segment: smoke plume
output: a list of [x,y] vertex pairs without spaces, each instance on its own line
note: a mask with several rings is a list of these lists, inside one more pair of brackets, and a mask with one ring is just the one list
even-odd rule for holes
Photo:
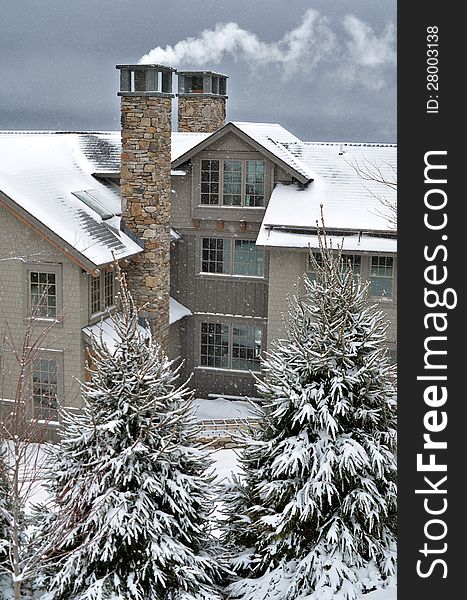
[[285,78],[292,76],[298,71],[309,72],[326,60],[329,64],[329,70],[350,83],[360,80],[367,87],[380,87],[382,79],[378,69],[395,63],[394,37],[394,25],[388,25],[381,35],[377,35],[373,28],[353,15],[346,15],[337,26],[337,33],[332,28],[328,18],[312,8],[304,13],[301,23],[295,28],[285,33],[281,39],[275,42],[264,42],[257,35],[240,27],[237,23],[219,23],[212,29],[206,29],[197,37],[192,37],[179,41],[174,46],[156,47],[138,61],[144,64],[153,63],[176,67],[182,66],[212,68],[228,55],[239,61],[246,61],[252,68],[268,65],[274,65],[280,68]]

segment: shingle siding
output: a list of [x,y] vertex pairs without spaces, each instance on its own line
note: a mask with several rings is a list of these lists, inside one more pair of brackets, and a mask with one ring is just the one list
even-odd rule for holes
[[[41,345],[45,349],[59,350],[63,352],[65,405],[80,406],[78,379],[82,380],[84,369],[84,350],[81,335],[81,328],[87,324],[88,314],[87,292],[88,276],[82,273],[80,268],[63,254],[56,250],[4,208],[0,206],[0,283],[0,337],[5,334],[13,336],[12,343],[18,346],[22,341],[27,328],[26,312],[27,294],[27,272],[25,264],[62,264],[63,307],[64,322],[55,326]],[[10,352],[4,352],[4,361],[6,373],[0,392],[0,396],[11,399],[14,395],[17,378],[17,366]],[[45,326],[38,323],[34,328],[38,331]]]

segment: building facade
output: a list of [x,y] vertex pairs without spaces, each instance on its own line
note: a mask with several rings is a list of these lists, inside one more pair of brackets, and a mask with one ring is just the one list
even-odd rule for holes
[[266,123],[226,123],[227,76],[211,72],[179,72],[178,131],[172,131],[172,69],[154,65],[119,65],[122,131],[97,133],[5,132],[0,134],[0,303],[1,367],[0,394],[5,408],[14,399],[19,367],[13,349],[20,346],[28,330],[50,329],[27,367],[35,410],[52,419],[58,403],[78,408],[80,404],[78,380],[83,380],[86,355],[92,336],[100,331],[111,340],[113,331],[107,313],[115,309],[114,259],[127,271],[130,286],[154,333],[171,357],[183,359],[183,376],[193,375],[190,382],[198,397],[255,395],[254,375],[261,376],[261,355],[283,336],[288,296],[300,292],[300,277],[313,277],[308,253],[318,248],[316,224],[323,212],[329,239],[344,253],[362,279],[369,282],[369,302],[377,302],[390,321],[386,342],[395,357],[397,320],[396,231],[382,207],[395,200],[389,188],[377,182],[363,182],[356,167],[367,162],[390,176],[395,167],[396,149],[393,145],[304,142],[279,125]]

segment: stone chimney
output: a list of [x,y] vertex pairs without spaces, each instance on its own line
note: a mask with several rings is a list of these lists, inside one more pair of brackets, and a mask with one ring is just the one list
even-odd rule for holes
[[178,132],[197,132],[212,133],[225,125],[226,114],[227,84],[227,76],[222,74],[209,71],[178,71]]
[[167,346],[169,322],[171,182],[172,76],[174,69],[158,65],[116,65],[120,71],[121,129],[122,144],[121,165],[122,229],[138,237],[144,244],[144,251],[130,261],[126,271],[129,287],[138,306],[143,307],[143,314],[149,321],[154,337],[163,347]]

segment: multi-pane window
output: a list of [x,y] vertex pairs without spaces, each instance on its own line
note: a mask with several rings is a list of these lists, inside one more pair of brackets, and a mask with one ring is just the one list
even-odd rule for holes
[[229,206],[241,206],[242,202],[242,160],[224,160],[223,183],[223,204]]
[[229,328],[227,325],[215,323],[201,323],[201,365],[211,367],[224,368],[228,368],[229,352]]
[[92,277],[90,283],[90,299],[91,315],[96,313],[101,312],[102,308],[101,295],[101,277]]
[[230,268],[231,244],[229,239],[215,238],[202,238],[202,272],[209,273],[230,273]]
[[260,359],[262,340],[262,328],[252,325],[247,325],[212,323],[201,323],[201,366],[249,371],[260,371]]
[[390,298],[392,297],[393,287],[393,258],[386,256],[371,256],[370,277],[370,296],[380,296]]
[[260,371],[260,366],[261,340],[262,332],[260,328],[248,325],[232,325],[232,361],[231,363],[232,369]]
[[104,305],[107,307],[113,306],[115,302],[115,291],[114,286],[115,278],[113,272],[104,272]]
[[201,272],[208,273],[260,277],[264,276],[264,249],[255,245],[255,240],[249,240],[214,238],[202,238],[201,249]]
[[[349,266],[354,274],[356,276],[361,274],[361,255],[345,254],[340,254],[340,265],[341,269],[346,270]],[[315,267],[312,261],[310,259],[309,264],[308,273],[308,277],[313,281],[316,277],[316,272]],[[318,253],[313,253],[314,258],[318,266],[323,266],[323,261],[322,254],[317,252]]]
[[246,173],[245,196],[245,206],[252,207],[259,207],[264,206],[264,186],[265,172],[264,174],[265,165],[264,161],[258,160],[246,160]]
[[58,363],[55,359],[40,358],[34,360],[32,366],[32,394],[34,410],[34,416],[38,418],[50,420],[56,419],[58,415]]
[[33,317],[55,319],[57,316],[57,278],[56,274],[52,272],[30,271],[29,276],[30,304],[30,312]]
[[341,254],[340,258],[342,267],[344,269],[350,268],[352,270],[354,275],[361,275],[361,255],[345,254]]
[[255,241],[251,240],[240,240],[236,239],[234,243],[233,274],[238,275],[262,277],[264,273],[264,249],[256,245]]
[[241,160],[237,159],[211,160],[201,160],[201,205],[213,205],[259,207],[264,206],[265,166],[265,160]]
[[214,205],[219,204],[219,198],[220,164],[220,160],[201,160],[201,204]]
[[113,271],[104,272],[104,273],[97,277],[91,277],[90,281],[89,292],[90,313],[93,315],[102,312],[115,304],[115,276]]

